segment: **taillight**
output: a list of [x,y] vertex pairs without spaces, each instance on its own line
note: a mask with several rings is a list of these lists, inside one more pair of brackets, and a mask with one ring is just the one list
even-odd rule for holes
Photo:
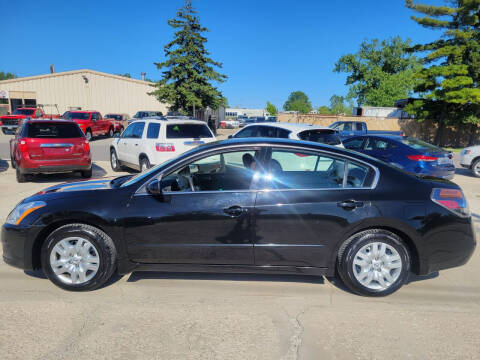
[[470,216],[469,208],[465,197],[463,193],[460,189],[433,188],[431,196],[432,201],[447,209],[451,211],[457,215],[462,217],[466,217]]
[[175,151],[175,147],[173,143],[156,143],[155,145],[156,151],[163,152],[173,152]]
[[407,155],[407,158],[414,161],[421,161],[430,162],[437,161],[438,159],[438,157],[423,155]]
[[18,147],[20,152],[26,152],[27,150],[27,144],[25,140],[21,139],[20,139],[18,143]]
[[88,140],[85,140],[83,144],[83,148],[84,152],[88,152],[90,151],[90,147],[89,142]]

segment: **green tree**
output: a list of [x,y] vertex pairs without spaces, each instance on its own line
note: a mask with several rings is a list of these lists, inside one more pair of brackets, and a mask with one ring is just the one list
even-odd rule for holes
[[312,106],[310,101],[308,97],[304,92],[300,91],[295,91],[290,94],[288,98],[283,107],[287,111],[297,111],[301,113],[306,114],[312,111]]
[[17,75],[13,73],[5,72],[1,71],[0,74],[0,81],[3,80],[7,80],[17,78]]
[[345,97],[337,95],[333,95],[330,99],[330,109],[331,113],[336,114],[342,114],[351,115],[353,107],[351,101],[346,104],[347,99]]
[[422,15],[421,17],[411,16],[412,20],[424,27],[435,30],[442,30],[442,35],[438,40],[425,44],[419,44],[412,47],[411,51],[423,54],[424,67],[416,76],[419,82],[415,90],[422,95],[422,99],[416,101],[407,107],[407,111],[414,113],[420,121],[427,118],[435,120],[438,124],[438,129],[434,143],[443,144],[443,131],[446,125],[469,126],[471,131],[470,144],[475,141],[477,127],[480,122],[480,0],[453,0],[449,1],[450,6],[438,6],[418,4],[414,4],[412,0],[406,0],[406,6]]
[[348,74],[346,84],[350,86],[347,98],[356,100],[358,105],[383,106],[393,106],[396,100],[409,97],[416,85],[416,81],[413,75],[422,68],[419,58],[407,52],[411,45],[411,40],[403,40],[398,36],[390,39],[381,41],[377,39],[363,41],[356,53],[344,55],[336,62],[334,72]]
[[267,100],[266,110],[270,115],[271,116],[276,116],[277,112],[277,108],[273,104],[268,101]]
[[332,113],[332,112],[328,106],[323,105],[317,108],[317,110],[318,114],[323,115],[331,115]]
[[116,75],[128,78],[131,78],[131,74],[129,73],[125,73],[123,74],[116,74]]
[[174,39],[163,48],[166,60],[155,64],[159,70],[162,70],[162,79],[155,84],[156,90],[149,94],[156,96],[159,101],[169,103],[171,111],[183,111],[191,114],[194,107],[199,108],[210,107],[215,109],[224,104],[225,100],[220,91],[211,82],[224,82],[227,77],[217,72],[214,67],[222,68],[222,64],[211,59],[205,45],[208,39],[201,34],[209,30],[202,26],[196,12],[193,7],[190,0],[186,0],[184,5],[177,13],[176,18],[168,20],[168,24],[175,30]]

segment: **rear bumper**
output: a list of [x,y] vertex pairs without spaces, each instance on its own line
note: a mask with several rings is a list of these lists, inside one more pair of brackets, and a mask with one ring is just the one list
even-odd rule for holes
[[69,164],[65,165],[44,163],[35,167],[19,167],[19,171],[23,174],[51,173],[57,173],[77,171],[87,171],[91,169],[92,165],[91,163]]
[[446,224],[441,226],[439,229],[425,238],[425,249],[423,266],[421,266],[420,275],[426,275],[437,271],[460,266],[466,264],[471,257],[476,247],[476,236],[472,220],[470,219],[463,219],[453,222],[445,218]]

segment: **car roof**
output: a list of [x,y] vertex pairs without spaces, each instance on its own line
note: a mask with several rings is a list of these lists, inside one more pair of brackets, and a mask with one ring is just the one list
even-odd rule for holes
[[207,125],[206,122],[200,120],[188,119],[176,119],[161,117],[147,117],[131,122],[133,123],[145,121],[155,122],[173,124],[200,124]]
[[95,110],[70,110],[66,112],[73,113],[86,113],[99,112]]
[[26,123],[62,123],[77,124],[73,121],[65,119],[53,118],[54,119],[46,118],[40,118],[36,119],[28,119],[27,118]]
[[255,126],[267,126],[280,128],[285,129],[291,131],[299,132],[305,130],[323,129],[328,130],[333,130],[327,127],[314,125],[311,124],[297,123],[275,122],[273,123],[255,123],[245,126],[245,128]]

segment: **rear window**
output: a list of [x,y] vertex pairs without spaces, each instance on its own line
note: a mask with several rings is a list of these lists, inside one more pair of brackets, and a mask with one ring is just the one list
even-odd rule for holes
[[405,139],[401,139],[399,140],[401,143],[410,147],[417,150],[436,152],[441,152],[444,150],[441,148],[436,146],[420,140],[413,138],[407,138]]
[[147,138],[150,139],[157,139],[159,135],[160,125],[161,124],[155,123],[151,123],[148,125],[147,134]]
[[13,113],[13,115],[33,115],[34,111],[33,109],[16,109]]
[[167,126],[167,138],[173,139],[196,138],[211,138],[213,137],[209,129],[206,125],[200,124],[172,124]]
[[79,138],[84,136],[83,133],[77,125],[73,123],[28,123],[27,126],[26,137],[31,138]]
[[302,140],[309,141],[326,144],[331,145],[337,145],[341,144],[341,142],[337,132],[333,130],[326,130],[318,129],[316,130],[310,130],[304,131],[298,134],[299,138]]
[[90,116],[90,113],[81,113],[71,112],[66,116],[70,119],[85,120],[89,120]]

